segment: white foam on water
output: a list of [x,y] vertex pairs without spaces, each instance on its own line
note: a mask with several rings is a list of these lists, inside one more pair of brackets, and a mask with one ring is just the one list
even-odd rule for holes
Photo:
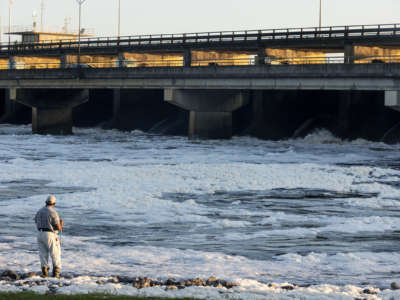
[[[382,233],[400,230],[399,216],[385,216],[373,215],[348,217],[293,213],[246,207],[240,199],[217,208],[198,201],[193,195],[215,195],[221,192],[260,191],[274,189],[317,189],[347,193],[358,192],[378,194],[367,199],[353,198],[342,199],[341,205],[363,209],[382,209],[399,206],[400,193],[396,187],[383,182],[399,181],[400,171],[374,166],[338,166],[333,163],[369,160],[375,155],[366,150],[358,151],[366,146],[388,148],[383,144],[358,141],[350,143],[341,141],[325,132],[320,132],[301,140],[283,142],[279,144],[248,138],[236,138],[231,141],[200,142],[192,143],[183,138],[171,138],[147,136],[140,132],[125,133],[95,129],[77,130],[78,136],[72,137],[30,136],[28,127],[0,126],[0,155],[8,158],[0,161],[0,182],[7,187],[7,181],[37,179],[52,181],[49,187],[82,187],[94,189],[84,193],[58,194],[58,210],[68,224],[120,226],[162,226],[173,221],[179,225],[194,223],[198,226],[228,231],[217,237],[228,245],[230,241],[265,240],[276,237],[301,239],[328,232],[356,233],[369,232]],[[400,254],[390,252],[312,253],[307,254],[287,253],[264,261],[229,255],[221,252],[149,246],[112,246],[101,242],[102,234],[86,237],[73,235],[64,234],[63,270],[101,276],[117,275],[146,276],[153,278],[186,278],[215,276],[241,283],[234,291],[220,291],[210,288],[190,288],[176,292],[167,292],[159,288],[140,291],[130,287],[108,284],[101,288],[89,277],[80,279],[71,286],[61,288],[60,292],[71,293],[104,290],[114,293],[138,295],[142,292],[157,296],[192,296],[216,299],[228,295],[234,299],[281,299],[352,299],[359,296],[362,288],[347,284],[349,278],[377,282],[388,285],[388,278],[380,279],[376,273],[399,274],[398,263]],[[0,269],[7,268],[23,271],[38,270],[39,266],[35,245],[35,230],[33,226],[23,236],[0,236]],[[9,220],[33,215],[43,203],[46,195],[35,195],[27,198],[3,200],[0,204]],[[322,284],[283,292],[280,288],[268,287],[267,282],[279,282],[284,278],[290,282],[315,280],[317,275],[343,285]],[[396,292],[381,291],[379,297],[370,299],[390,299]],[[164,195],[177,193],[188,194],[181,202]],[[0,290],[14,288],[0,282]],[[307,228],[301,225],[306,223],[317,225]],[[88,218],[84,218],[79,212],[86,212]],[[250,232],[253,225],[261,227]],[[204,244],[208,240],[194,241]],[[216,221],[214,214],[221,216]]]

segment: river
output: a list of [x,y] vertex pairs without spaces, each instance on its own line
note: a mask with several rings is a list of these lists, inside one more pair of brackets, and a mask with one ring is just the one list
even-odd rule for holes
[[[151,135],[139,131],[125,132],[95,128],[87,129],[75,128],[75,136],[63,137],[32,135],[29,126],[0,125],[0,269],[11,269],[23,272],[40,270],[35,239],[36,233],[32,218],[50,193],[59,199],[56,208],[66,224],[63,240],[63,273],[108,277],[112,275],[141,276],[162,279],[173,277],[179,279],[214,276],[239,283],[239,287],[229,293],[230,297],[249,299],[268,296],[272,299],[307,299],[321,295],[330,299],[352,299],[365,287],[379,288],[378,299],[400,299],[400,294],[389,290],[391,282],[400,282],[400,145],[391,146],[362,140],[341,141],[322,129],[302,139],[273,142],[247,137],[236,137],[228,141],[189,140],[183,137]],[[277,285],[292,283],[303,287],[285,294],[270,286],[271,281]],[[187,289],[185,296],[207,296],[213,298],[225,293]],[[92,291],[94,286],[86,280],[77,285],[76,291]],[[7,284],[0,281],[0,290],[7,290]],[[164,295],[153,290],[151,295]]]

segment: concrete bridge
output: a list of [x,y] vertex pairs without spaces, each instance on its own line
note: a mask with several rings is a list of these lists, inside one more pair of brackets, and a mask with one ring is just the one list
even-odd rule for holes
[[[89,90],[96,89],[113,90],[113,118],[117,119],[120,112],[121,92],[126,89],[144,90],[149,89],[162,91],[164,101],[190,112],[189,125],[189,136],[212,138],[230,138],[233,132],[232,114],[245,106],[253,105],[253,120],[260,120],[264,112],[260,108],[268,99],[268,91],[279,90],[347,91],[351,93],[357,91],[381,91],[385,106],[400,111],[400,64],[396,57],[400,50],[400,25],[390,25],[293,29],[264,31],[254,31],[129,37],[117,39],[88,39],[81,41],[82,65],[71,67],[76,61],[77,41],[65,41],[38,43],[25,43],[0,46],[0,60],[6,61],[7,68],[0,69],[0,88],[5,91],[3,98],[5,115],[11,115],[17,102],[32,107],[32,125],[34,133],[72,134],[72,108],[89,101]],[[342,53],[343,59],[331,61],[327,53]],[[18,69],[16,61],[37,58],[38,62],[28,62]],[[182,64],[164,64],[169,61],[178,61]],[[132,59],[138,64],[132,65]],[[60,61],[54,62],[55,57]]]
[[82,55],[80,62],[96,67],[106,66],[111,67],[126,63],[130,66],[202,66],[212,63],[242,65],[250,64],[254,59],[257,64],[274,62],[279,64],[302,63],[302,57],[313,58],[318,58],[319,63],[325,63],[326,55],[334,53],[343,55],[345,63],[364,62],[370,62],[374,59],[386,60],[400,55],[400,24],[390,24],[386,25],[371,25],[298,28],[259,30],[171,34],[119,37],[95,38],[84,38],[79,43],[76,39],[70,40],[31,42],[25,42],[13,44],[0,44],[0,65],[14,67],[20,62],[33,68],[38,68],[34,64],[35,59],[38,64],[43,61],[51,64],[55,67],[67,67],[71,64],[77,64],[77,53],[79,48]]

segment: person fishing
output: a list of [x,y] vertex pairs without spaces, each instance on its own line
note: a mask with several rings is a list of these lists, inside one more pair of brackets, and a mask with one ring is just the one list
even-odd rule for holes
[[64,221],[60,219],[58,214],[55,210],[56,200],[55,196],[49,196],[46,200],[46,206],[40,209],[36,214],[34,219],[38,232],[37,240],[39,248],[42,276],[47,278],[49,275],[49,256],[51,256],[53,267],[53,277],[60,278],[61,266],[61,240],[58,234],[62,232],[64,225]]

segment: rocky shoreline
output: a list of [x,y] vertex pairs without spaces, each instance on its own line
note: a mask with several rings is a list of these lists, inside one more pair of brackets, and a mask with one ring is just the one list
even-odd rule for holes
[[[42,278],[40,273],[36,272],[20,273],[10,270],[0,270],[0,285],[2,281],[10,285],[26,290],[30,288],[43,286],[48,288],[47,293],[56,294],[59,288],[67,287],[72,285],[71,280],[84,276],[88,276],[99,286],[104,286],[108,284],[120,284],[139,289],[154,287],[165,289],[165,291],[181,290],[189,287],[210,287],[231,289],[240,285],[239,284],[217,278],[212,276],[207,279],[194,278],[183,280],[179,280],[172,278],[165,280],[159,280],[146,277],[109,276],[82,275],[74,274],[62,274],[62,278]],[[291,291],[297,288],[306,288],[312,285],[281,284],[269,283],[268,287],[287,291]],[[366,295],[377,295],[380,289],[369,288],[365,288],[359,293]],[[400,290],[400,285],[395,282],[391,282],[390,290]],[[358,300],[363,298],[354,298]]]
[[[138,289],[153,287],[163,287],[167,290],[175,290],[182,289],[193,286],[204,287],[208,287],[225,288],[230,289],[239,285],[235,283],[217,278],[212,276],[205,280],[204,279],[196,278],[184,280],[177,280],[173,278],[170,278],[166,280],[158,280],[145,277],[110,276],[111,278],[106,280],[102,279],[105,277],[93,276],[89,276],[93,278],[100,278],[95,282],[101,286],[109,283],[130,285]],[[37,280],[32,280],[32,278],[41,276],[41,273],[32,272],[24,273],[20,273],[10,270],[0,271],[0,281],[5,281],[18,287],[25,286],[29,287],[47,285],[52,277],[46,278],[41,278]],[[54,288],[67,286],[70,284],[65,280],[69,280],[87,275],[66,274],[62,274],[62,277],[56,282],[51,282]]]

